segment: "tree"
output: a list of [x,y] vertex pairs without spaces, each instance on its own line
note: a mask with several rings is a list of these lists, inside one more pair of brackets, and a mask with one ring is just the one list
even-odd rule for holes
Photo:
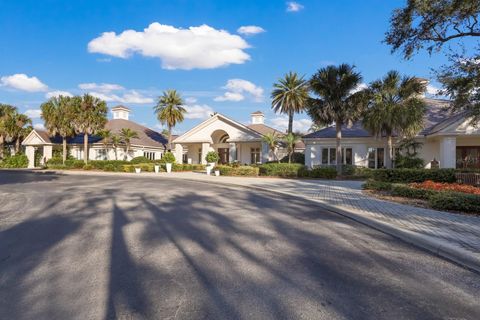
[[60,96],[51,98],[40,106],[42,112],[41,116],[44,121],[46,129],[48,130],[51,135],[60,135],[62,138],[62,161],[64,165],[67,158],[67,138],[73,136],[75,133],[75,128],[73,123],[76,116],[76,112],[73,98],[69,97]]
[[111,141],[112,137],[112,135],[111,130],[105,129],[106,130],[101,130],[98,134],[98,136],[102,138],[102,144],[103,144],[107,159],[109,161],[108,150],[109,152],[108,147]]
[[294,153],[295,146],[298,141],[300,140],[300,136],[295,133],[289,133],[283,137],[283,140],[287,148],[288,158],[288,163],[291,163],[292,154]]
[[12,116],[16,111],[17,113],[17,108],[13,106],[5,104],[0,104],[0,159],[4,159],[4,151],[6,139],[8,138],[8,130],[9,122]]
[[14,151],[16,155],[20,150],[20,144],[22,139],[26,137],[31,130],[31,126],[32,122],[31,120],[27,115],[19,113],[15,110],[7,117],[5,121],[5,125],[6,131],[10,141],[14,143]]
[[363,117],[363,126],[374,135],[378,137],[386,136],[386,168],[392,168],[393,150],[393,136],[396,135],[401,138],[414,137],[423,127],[424,118],[426,110],[425,101],[421,98],[426,89],[425,83],[414,77],[401,77],[397,71],[390,71],[383,79],[372,82],[369,87],[370,101],[369,106]]
[[186,109],[182,106],[184,103],[179,93],[175,90],[168,90],[163,92],[162,96],[159,97],[157,104],[154,108],[156,114],[158,119],[162,125],[167,125],[168,131],[168,150],[171,151],[172,135],[172,128],[178,123],[184,121],[184,114],[186,113]]
[[76,97],[72,98],[74,102],[75,110],[76,114],[73,122],[76,132],[84,135],[84,161],[86,165],[88,162],[88,136],[95,134],[104,128],[107,121],[107,107],[105,101],[87,94],[86,94],[81,97]]
[[279,79],[277,83],[274,83],[274,89],[271,94],[272,102],[272,109],[277,113],[283,113],[288,115],[288,128],[287,133],[292,133],[293,129],[293,118],[294,114],[304,111],[308,97],[308,82],[303,77],[299,77],[296,72],[289,72],[283,78]]
[[112,146],[114,150],[115,156],[115,160],[118,160],[118,155],[117,150],[120,145],[122,141],[121,137],[115,134],[114,133],[111,137]]
[[480,12],[480,2],[476,0],[409,0],[404,8],[397,9],[393,12],[390,22],[390,28],[387,33],[384,41],[392,47],[392,52],[401,51],[405,59],[409,59],[418,51],[425,48],[429,53],[441,51],[446,44],[455,43],[458,49],[451,49],[445,54],[449,57],[450,65],[444,65],[437,73],[437,78],[444,88],[440,93],[448,96],[453,100],[452,111],[466,110],[473,116],[472,123],[480,122],[480,49],[479,45],[480,27],[478,20]]
[[125,151],[124,160],[128,160],[127,159],[131,146],[131,139],[136,138],[138,138],[138,133],[135,131],[129,128],[122,128],[120,132],[120,136],[125,146]]
[[276,149],[280,141],[280,140],[276,132],[271,132],[273,133],[268,133],[263,136],[262,140],[268,145],[269,149],[272,153],[276,161],[280,162],[276,154]]
[[328,66],[317,71],[310,80],[310,89],[318,98],[309,98],[307,112],[315,124],[320,125],[328,125],[335,124],[336,132],[336,164],[337,172],[341,175],[342,167],[342,149],[341,145],[342,133],[342,125],[350,124],[354,121],[358,120],[362,113],[368,102],[365,91],[356,91],[361,83],[362,79],[361,74],[355,71],[355,67],[347,64],[342,64],[338,66]]

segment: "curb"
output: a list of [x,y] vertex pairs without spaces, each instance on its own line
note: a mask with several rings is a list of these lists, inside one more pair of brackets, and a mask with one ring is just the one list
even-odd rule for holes
[[[249,186],[223,181],[196,180],[191,178],[175,177],[170,176],[166,179],[180,180],[201,183],[217,185],[221,184],[227,186],[252,190],[256,190],[304,200],[311,201],[329,211],[350,219],[389,235],[434,254],[449,261],[480,274],[480,259],[476,257],[466,250],[451,245],[445,241],[436,239],[417,233],[396,228],[386,223],[382,222],[366,217],[354,212],[328,204],[320,200],[307,197],[307,196],[291,194],[286,192],[255,186]],[[51,173],[63,175],[76,175],[117,176],[119,174],[102,172],[76,172],[66,171],[48,170],[44,173]],[[121,176],[130,177],[134,176],[140,178],[150,178],[155,176],[143,176],[133,173],[129,174],[122,173]]]

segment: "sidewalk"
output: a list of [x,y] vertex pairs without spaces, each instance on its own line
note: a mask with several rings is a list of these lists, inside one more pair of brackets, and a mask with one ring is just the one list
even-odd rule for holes
[[[208,176],[202,173],[183,172],[169,174],[163,173],[156,175],[151,173],[133,174],[127,174],[131,176],[142,177],[153,177],[161,179],[180,179],[219,184],[224,184],[263,190],[299,197],[320,203],[328,209],[337,213],[343,215],[430,251],[443,257],[480,272],[480,216],[461,215],[410,206],[386,201],[370,197],[364,194],[361,189],[362,181],[310,180],[305,180],[270,178],[224,177]],[[75,174],[71,171],[63,171],[60,173]],[[112,174],[110,173],[95,173],[91,174]],[[90,174],[82,172],[78,174]]]

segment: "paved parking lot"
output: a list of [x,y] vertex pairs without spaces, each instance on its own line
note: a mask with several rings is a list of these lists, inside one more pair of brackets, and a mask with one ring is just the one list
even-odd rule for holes
[[258,191],[186,181],[112,176],[68,176],[40,173],[0,171],[0,319],[366,319],[480,319],[480,275],[464,269],[384,234],[323,209],[313,202]]

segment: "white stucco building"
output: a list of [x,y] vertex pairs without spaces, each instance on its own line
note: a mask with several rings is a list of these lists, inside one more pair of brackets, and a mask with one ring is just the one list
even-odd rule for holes
[[[243,124],[221,114],[216,113],[209,118],[177,138],[173,142],[176,159],[181,159],[185,163],[199,164],[200,163],[206,164],[205,156],[210,151],[218,151],[220,158],[220,163],[226,163],[237,162],[243,164],[262,163],[275,160],[275,157],[269,149],[267,144],[262,141],[262,137],[268,133],[275,133],[280,137],[285,134],[264,124],[264,114],[258,111],[251,114],[251,123],[247,125]],[[279,158],[285,156],[285,150],[281,146],[275,151]],[[303,143],[299,143],[296,149],[299,153],[303,151]]]
[[[444,100],[430,99],[425,99],[428,107],[427,113],[424,122],[424,129],[415,137],[415,141],[422,142],[422,147],[418,151],[418,156],[424,160],[426,168],[429,168],[433,160],[439,161],[439,168],[480,167],[480,128],[469,125],[470,120],[465,112],[458,113],[452,115],[447,109],[449,102]],[[385,144],[385,138],[376,138],[363,128],[360,120],[350,127],[346,126],[342,127],[342,146],[343,150],[342,163],[372,168],[380,168],[384,166],[386,153]],[[305,164],[309,167],[320,165],[331,165],[336,164],[336,155],[335,150],[336,142],[334,125],[304,136],[305,148]]]
[[[130,109],[124,106],[117,106],[112,109],[112,119],[107,122],[104,128],[110,130],[112,134],[120,135],[120,131],[124,128],[128,128],[136,132],[139,137],[131,139],[131,149],[128,154],[125,154],[125,149],[123,145],[114,148],[110,142],[106,148],[101,138],[97,136],[89,136],[89,145],[88,158],[91,160],[130,160],[135,157],[144,156],[152,160],[161,159],[162,155],[166,150],[167,139],[158,132],[129,120]],[[29,160],[29,169],[40,165],[52,158],[54,149],[62,149],[62,141],[61,137],[49,135],[47,131],[34,129],[23,141],[21,145],[25,146],[26,154]],[[83,139],[83,135],[78,135],[67,139],[67,143],[70,155],[79,160],[84,159]],[[35,154],[38,154],[39,161],[35,164]]]

